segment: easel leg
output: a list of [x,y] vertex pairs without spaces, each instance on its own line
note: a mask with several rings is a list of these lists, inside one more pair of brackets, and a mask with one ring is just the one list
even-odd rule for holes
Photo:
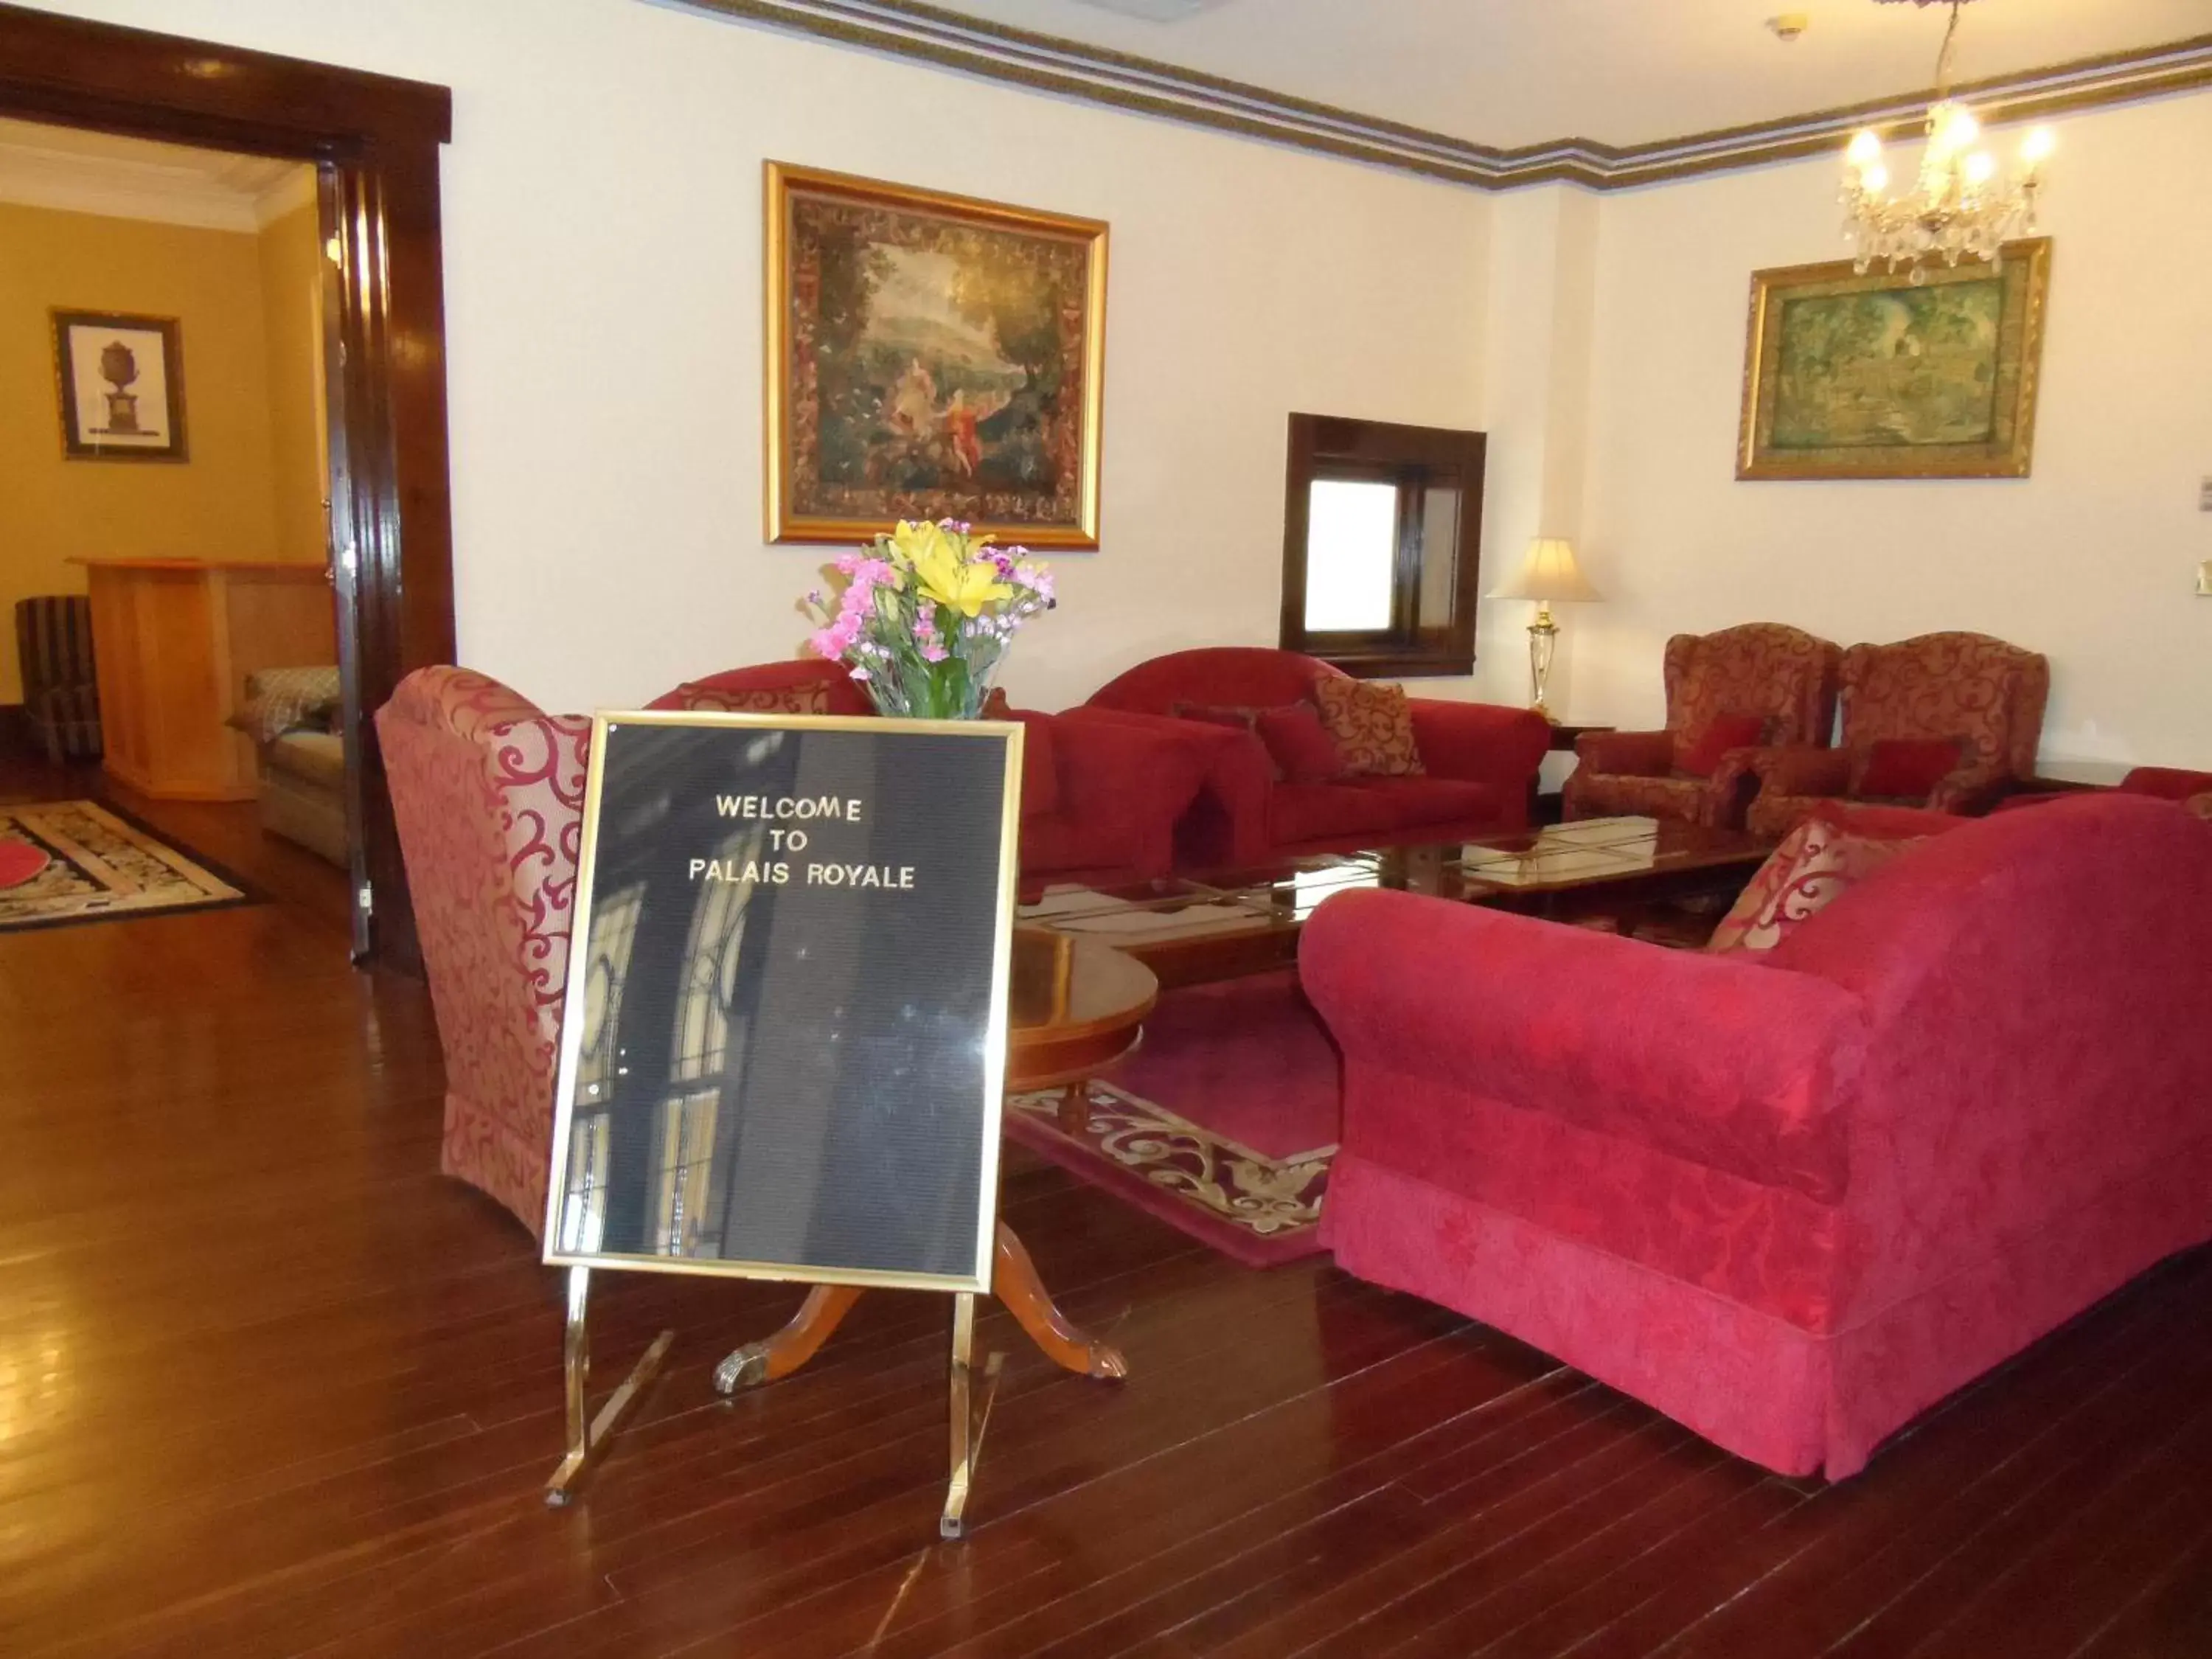
[[664,1330],[656,1337],[629,1375],[604,1403],[596,1418],[586,1418],[586,1383],[590,1367],[586,1318],[590,1268],[572,1267],[568,1279],[563,1351],[568,1452],[547,1484],[544,1501],[550,1506],[566,1505],[573,1495],[573,1486],[633,1400],[655,1374],[673,1340],[673,1330]]
[[964,1534],[964,1510],[1005,1356],[1000,1352],[991,1353],[985,1367],[986,1389],[979,1408],[972,1398],[972,1364],[976,1297],[964,1292],[955,1296],[950,1377],[950,1439],[951,1474],[945,1504],[940,1518],[940,1536],[957,1540]]
[[817,1285],[811,1291],[799,1312],[775,1336],[740,1346],[724,1358],[714,1373],[714,1385],[724,1395],[783,1378],[805,1364],[832,1334],[863,1292],[856,1286]]

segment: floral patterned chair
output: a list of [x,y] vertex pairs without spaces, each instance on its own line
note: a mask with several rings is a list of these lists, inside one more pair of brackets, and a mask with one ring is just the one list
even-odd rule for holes
[[2048,659],[1985,635],[1942,631],[1888,645],[1856,644],[1844,653],[1841,672],[1841,742],[1834,749],[1800,748],[1768,750],[1753,761],[1761,785],[1747,811],[1747,825],[1756,833],[1779,836],[1824,800],[1876,802],[1957,813],[1984,812],[2033,772],[2049,687]]
[[1663,669],[1668,720],[1664,731],[1586,734],[1577,744],[1577,766],[1564,787],[1565,817],[1648,816],[1719,828],[1739,828],[1758,781],[1751,760],[1760,744],[1825,745],[1834,715],[1840,649],[1792,626],[1751,623],[1705,635],[1677,635],[1667,642]]
[[482,1189],[541,1237],[545,1213],[560,1028],[591,721],[586,717],[547,715],[517,693],[477,672],[438,665],[412,672],[375,716],[448,1076],[441,1169]]

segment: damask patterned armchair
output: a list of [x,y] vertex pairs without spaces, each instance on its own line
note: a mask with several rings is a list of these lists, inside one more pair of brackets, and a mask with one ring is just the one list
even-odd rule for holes
[[1565,784],[1564,811],[1569,819],[1611,816],[1650,816],[1719,828],[1738,828],[1758,781],[1751,761],[1761,744],[1826,745],[1833,720],[1839,647],[1790,626],[1751,623],[1705,635],[1678,635],[1668,640],[1663,662],[1668,724],[1662,731],[1590,734],[1577,743],[1577,767]]
[[1755,757],[1760,788],[1747,813],[1747,826],[1759,834],[1780,836],[1825,799],[1876,801],[1961,813],[1984,811],[2033,771],[2049,686],[2049,665],[2045,657],[1976,632],[1940,632],[1889,645],[1855,645],[1844,653],[1841,672],[1842,741],[1835,749],[1779,749]]
[[482,1189],[541,1236],[545,1212],[559,1039],[591,721],[585,717],[547,715],[518,694],[477,672],[440,665],[410,673],[376,718],[448,1076],[441,1169]]

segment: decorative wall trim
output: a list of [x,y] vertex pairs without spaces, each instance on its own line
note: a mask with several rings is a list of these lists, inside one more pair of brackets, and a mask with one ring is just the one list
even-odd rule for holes
[[[164,163],[0,142],[0,203],[240,234],[254,234],[289,211],[315,201],[315,173],[312,164],[284,164],[273,184],[243,187],[225,182],[204,170]],[[255,168],[253,179],[277,172],[278,163]]]
[[[1920,119],[1935,95],[1931,88],[1814,113],[1620,148],[1577,137],[1512,149],[1491,147],[1158,61],[952,13],[919,0],[680,0],[684,5],[1042,91],[1489,191],[1561,181],[1612,191],[1793,159],[1836,148],[1859,126],[1907,125]],[[2008,121],[2130,101],[2212,84],[2212,33],[2166,44],[1963,84],[1954,89],[1990,121]]]

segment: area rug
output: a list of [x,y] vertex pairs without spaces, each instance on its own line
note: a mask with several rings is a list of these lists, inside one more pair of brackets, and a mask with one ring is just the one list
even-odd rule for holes
[[1320,1252],[1319,1220],[1340,1123],[1341,1064],[1334,1045],[1287,971],[1166,992],[1146,1026],[1142,1045],[1110,1078],[1088,1085],[1089,1123],[1079,1137],[1061,1127],[1058,1090],[1014,1096],[1008,1102],[1007,1131],[1014,1139],[1079,1176],[1143,1208],[1190,1236],[1249,1266],[1268,1267]]
[[252,895],[207,862],[161,840],[148,830],[91,800],[0,805],[0,932],[248,902]]

